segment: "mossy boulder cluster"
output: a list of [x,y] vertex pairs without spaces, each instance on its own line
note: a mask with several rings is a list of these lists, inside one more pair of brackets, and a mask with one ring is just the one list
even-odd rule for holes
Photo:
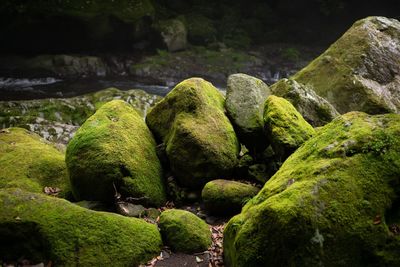
[[[370,115],[359,111],[338,115],[352,109],[374,112],[399,112],[398,47],[390,46],[399,42],[399,22],[385,18],[371,17],[358,22],[340,39],[310,65],[289,79],[283,80],[269,88],[259,80],[240,73],[229,78],[226,100],[221,92],[210,83],[200,78],[192,78],[182,81],[143,118],[132,106],[121,100],[99,101],[91,111],[97,110],[79,129],[67,146],[65,160],[62,152],[39,137],[23,129],[11,128],[0,131],[0,239],[5,241],[0,246],[0,255],[7,261],[26,255],[34,261],[52,262],[57,265],[109,265],[132,266],[146,262],[160,251],[163,242],[177,252],[194,253],[206,250],[211,244],[210,230],[206,223],[192,213],[181,210],[165,210],[159,217],[160,233],[157,227],[140,220],[103,212],[92,211],[61,199],[42,194],[44,187],[62,189],[60,195],[88,207],[99,201],[115,206],[126,215],[139,217],[148,212],[157,220],[159,207],[165,204],[169,192],[184,186],[181,192],[202,192],[202,199],[209,213],[220,214],[242,212],[230,220],[224,231],[224,249],[226,265],[233,266],[400,266],[400,225],[399,195],[400,161],[400,114]],[[235,178],[251,178],[263,184],[261,191],[251,184],[225,180]],[[50,108],[48,113],[58,117],[63,115]],[[316,130],[312,126],[324,125]]]
[[225,258],[229,266],[314,266],[318,265],[331,266],[398,266],[400,262],[398,255],[400,240],[395,229],[399,223],[398,208],[399,192],[398,187],[400,172],[400,115],[393,114],[372,116],[359,112],[354,112],[341,116],[322,128],[287,160],[280,169],[264,186],[260,193],[243,208],[242,213],[230,220],[224,232],[224,246]]
[[211,243],[211,234],[208,225],[200,218],[188,211],[171,209],[163,212],[160,217],[159,226],[165,244],[169,245],[174,251],[177,251],[189,253],[201,252],[207,250]]
[[160,251],[162,244],[161,236],[156,226],[139,219],[124,217],[116,214],[92,211],[81,207],[64,200],[18,189],[0,189],[0,204],[2,208],[0,214],[0,253],[2,260],[15,260],[23,255],[33,262],[50,262],[57,266],[136,266],[149,260]]
[[155,142],[151,133],[141,117],[133,108],[123,101],[115,100],[104,105],[82,125],[68,145],[66,155],[66,162],[68,167],[73,193],[77,200],[96,200],[112,202],[117,191],[126,197],[131,196],[143,198],[144,203],[157,206],[164,204],[166,200],[161,165],[156,155]]
[[239,151],[239,143],[234,130],[224,111],[224,97],[211,83],[199,78],[191,78],[180,83],[162,100],[149,112],[146,118],[146,122],[158,140],[164,144],[172,172],[181,184],[188,187],[198,187],[215,178],[230,176],[236,164]]

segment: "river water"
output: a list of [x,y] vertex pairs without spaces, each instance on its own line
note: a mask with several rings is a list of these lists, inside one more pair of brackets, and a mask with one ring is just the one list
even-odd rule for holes
[[141,89],[149,93],[164,96],[171,90],[173,86],[147,85],[142,83],[138,83],[129,79],[122,77],[118,77],[118,79],[86,78],[80,78],[76,80],[64,80],[51,77],[35,78],[31,79],[27,78],[10,78],[0,77],[0,101],[17,100],[23,100],[49,98],[66,98],[93,92],[99,91],[106,88],[115,87],[122,90],[135,89]]

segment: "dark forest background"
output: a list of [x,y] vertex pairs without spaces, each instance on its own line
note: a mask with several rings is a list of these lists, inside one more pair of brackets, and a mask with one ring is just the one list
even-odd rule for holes
[[190,44],[212,47],[215,43],[223,43],[229,47],[245,49],[253,45],[281,42],[290,43],[299,43],[307,45],[327,45],[335,40],[358,19],[372,15],[380,15],[400,19],[400,1],[392,0],[370,1],[355,0],[351,1],[337,0],[301,0],[297,1],[283,0],[229,0],[211,1],[189,0],[185,1],[173,0],[110,0],[106,1],[92,0],[1,0],[0,5],[0,53],[34,54],[43,53],[70,53],[133,52],[150,51],[156,48],[162,47],[156,25],[168,19],[177,18],[184,23],[188,31],[188,40]]

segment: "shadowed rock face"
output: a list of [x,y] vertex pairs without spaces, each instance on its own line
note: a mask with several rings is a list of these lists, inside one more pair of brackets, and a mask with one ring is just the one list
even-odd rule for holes
[[400,112],[400,21],[383,17],[369,17],[358,21],[338,40],[320,56],[299,72],[292,78],[299,83],[309,86],[319,95],[326,99],[341,113],[357,110],[373,114],[391,112]]
[[377,115],[373,116],[360,112],[351,112],[337,118],[320,129],[315,136],[306,142],[288,158],[277,173],[266,183],[261,191],[242,208],[242,213],[232,218],[227,225],[224,232],[224,252],[227,266],[400,266],[398,251],[400,247],[399,238],[392,229],[398,225],[400,221],[398,201],[400,196],[398,186],[400,175],[400,114]]

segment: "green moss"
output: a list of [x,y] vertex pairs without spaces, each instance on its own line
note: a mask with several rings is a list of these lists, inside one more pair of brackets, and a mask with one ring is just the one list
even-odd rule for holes
[[37,263],[50,261],[56,266],[136,266],[149,260],[159,252],[162,245],[161,238],[156,226],[134,218],[129,218],[114,214],[102,212],[95,212],[70,203],[64,200],[54,198],[17,189],[1,190],[0,191],[0,204],[2,208],[0,212],[0,237],[2,241],[0,245],[0,255],[11,260],[16,260],[22,256],[30,256],[29,259],[34,259]]
[[125,196],[143,197],[147,199],[145,203],[151,205],[162,205],[165,201],[165,194],[161,165],[156,155],[155,142],[152,135],[139,114],[126,103],[120,100],[114,100],[104,105],[82,125],[68,145],[66,159],[74,195],[77,199],[112,201],[114,193],[113,183],[117,190]]
[[[398,186],[400,174],[400,142],[398,138],[400,131],[400,116],[392,114],[388,115],[370,116],[363,113],[353,112],[342,116],[320,129],[317,135],[309,140],[292,155],[265,185],[258,195],[248,202],[241,214],[233,218],[228,224],[224,233],[224,251],[227,262],[230,266],[314,266],[318,265],[331,266],[396,266],[400,265],[399,258],[392,257],[400,245],[400,238],[389,231],[387,219],[392,218],[391,214],[398,211]],[[398,224],[399,220],[389,222]]]
[[303,143],[311,137],[315,132],[311,125],[306,122],[299,112],[295,109],[291,103],[283,98],[271,95],[267,99],[265,103],[264,116],[265,127],[267,134],[267,136],[276,154],[283,159],[290,155],[293,152]]
[[39,136],[24,129],[18,128],[9,128],[0,131],[0,188],[8,188],[15,187],[38,193],[43,191],[44,187],[56,187],[62,190],[60,196],[65,197],[70,195],[70,187],[63,153],[54,146],[40,138]]
[[207,250],[211,243],[211,234],[208,225],[197,216],[187,211],[173,209],[164,211],[160,216],[159,225],[160,230],[165,244],[171,247],[174,251],[188,253],[201,252]]
[[202,198],[204,202],[206,209],[211,213],[220,215],[223,214],[234,214],[239,213],[241,209],[244,204],[258,193],[259,189],[257,187],[239,182],[219,179],[208,182],[205,186],[202,191]]
[[229,176],[236,164],[239,147],[235,132],[224,112],[224,99],[220,92],[211,84],[199,78],[191,78],[180,83],[161,101],[150,111],[146,118],[146,122],[157,138],[166,144],[166,153],[169,159],[172,171],[181,184],[191,187],[196,187],[215,177]]

